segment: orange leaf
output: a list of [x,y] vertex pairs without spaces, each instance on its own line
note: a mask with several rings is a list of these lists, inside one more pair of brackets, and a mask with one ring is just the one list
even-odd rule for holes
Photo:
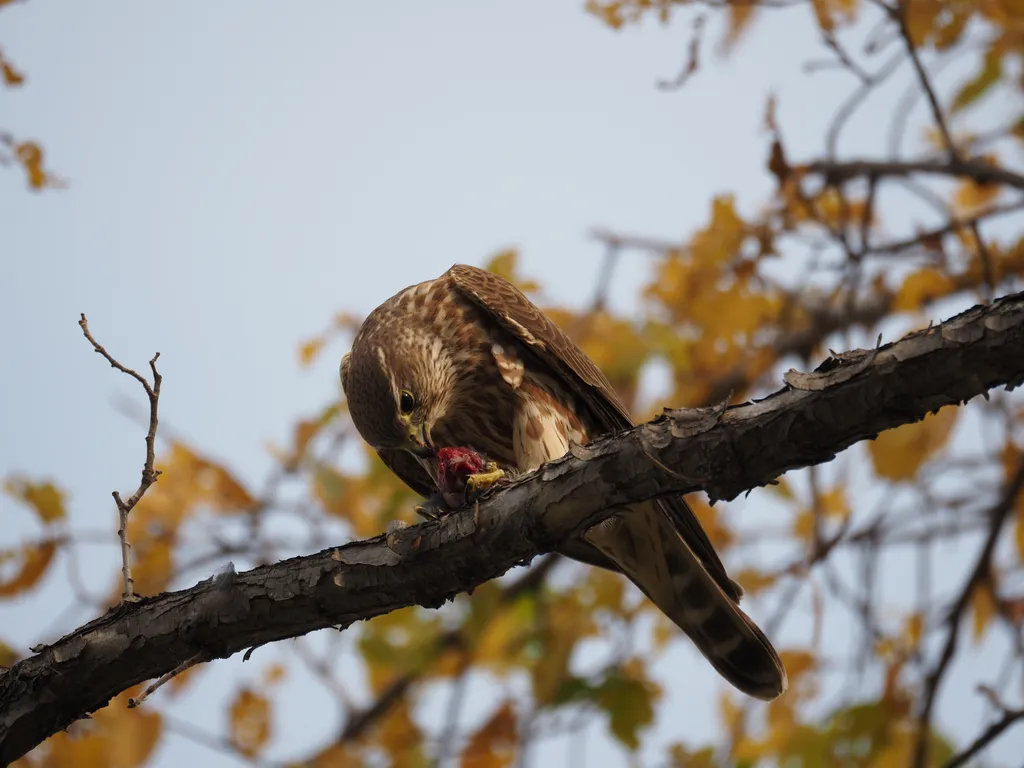
[[905,627],[905,636],[909,646],[912,650],[916,650],[922,638],[924,629],[924,620],[921,612],[914,612],[907,617]]
[[904,0],[903,6],[907,28],[912,42],[915,46],[922,46],[934,31],[936,19],[943,10],[943,0]]
[[846,23],[853,22],[857,18],[858,0],[811,0],[811,4],[820,29],[828,34],[834,31],[837,17],[844,17],[840,20]]
[[34,484],[24,479],[18,478],[12,478],[4,482],[4,490],[33,508],[37,515],[43,523],[49,523],[66,518],[63,494],[56,486],[49,482]]
[[728,24],[722,48],[729,52],[748,27],[754,17],[757,6],[753,3],[742,3],[729,3],[728,8]]
[[823,513],[826,517],[841,520],[845,520],[850,514],[850,507],[845,492],[845,487],[838,485],[820,496],[819,502]]
[[974,590],[971,599],[971,605],[973,613],[973,638],[976,644],[982,639],[989,624],[996,612],[997,607],[991,584],[986,582],[978,585]]
[[0,69],[4,81],[6,85],[14,87],[22,85],[24,81],[24,76],[13,68],[11,64],[0,55]]
[[265,747],[270,737],[270,702],[264,697],[248,689],[243,688],[238,693],[230,708],[230,740],[244,754],[249,757],[254,757]]
[[266,686],[274,686],[281,682],[285,677],[287,672],[286,668],[280,663],[276,663],[268,666],[263,670],[263,681]]
[[301,364],[308,367],[314,362],[325,343],[324,337],[320,336],[309,340],[300,346],[299,355]]
[[21,558],[21,567],[14,576],[7,579],[0,578],[0,598],[18,594],[34,586],[45,573],[52,560],[57,548],[57,542],[51,538],[40,542],[26,545],[19,549],[0,551],[0,564]]
[[0,641],[0,669],[11,667],[20,660],[21,656],[13,648],[3,641]]
[[733,574],[735,581],[742,586],[746,595],[753,595],[758,593],[773,586],[777,579],[776,575],[756,569],[743,569]]
[[1001,192],[1001,186],[995,183],[987,184],[978,184],[970,180],[965,180],[957,188],[953,201],[956,208],[961,212],[965,214],[973,213],[990,205],[996,200]]
[[141,684],[123,692],[105,707],[92,715],[92,719],[86,723],[80,732],[73,735],[63,732],[57,734],[45,742],[44,748],[48,747],[49,751],[45,765],[54,766],[103,766],[107,768],[138,768],[146,763],[158,743],[162,728],[162,719],[158,713],[147,707],[128,709],[127,698],[139,695]]
[[921,466],[944,447],[959,415],[959,409],[955,407],[944,407],[935,414],[930,414],[920,422],[901,426],[881,433],[868,447],[875,471],[879,476],[895,481],[911,480]]
[[987,50],[982,67],[975,77],[964,84],[958,92],[953,101],[952,112],[960,111],[972,104],[980,98],[1003,76],[1003,50],[1001,45],[994,43]]
[[924,268],[907,276],[895,296],[893,302],[893,310],[898,311],[915,311],[923,308],[925,304],[953,293],[956,289],[956,285],[948,275],[933,268]]
[[505,701],[470,739],[462,754],[461,768],[503,768],[511,764],[515,756],[517,741],[517,717],[510,701]]
[[41,189],[47,185],[49,180],[42,166],[43,160],[43,153],[41,147],[33,142],[22,142],[15,147],[15,153],[25,170],[27,174],[30,187],[34,189]]
[[523,278],[518,274],[517,264],[519,255],[517,250],[511,248],[499,252],[492,257],[483,268],[502,277],[515,285],[522,291],[527,294],[533,293],[539,290],[539,285],[534,281]]
[[347,745],[342,743],[336,743],[320,753],[310,761],[305,764],[313,768],[362,768],[363,764],[361,760],[352,753]]

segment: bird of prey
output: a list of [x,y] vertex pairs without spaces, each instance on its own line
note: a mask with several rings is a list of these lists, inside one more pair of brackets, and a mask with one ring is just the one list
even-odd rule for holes
[[[582,350],[516,287],[497,275],[468,265],[456,265],[438,278],[408,287],[380,305],[363,322],[341,364],[341,377],[350,415],[360,435],[376,450],[386,465],[412,489],[427,498],[435,494],[437,446],[468,446],[494,462],[488,471],[471,478],[478,487],[494,482],[505,471],[528,472],[567,453],[571,443],[583,444],[599,436],[633,426],[627,410],[604,375]],[[681,496],[639,503],[559,546],[559,552],[574,559],[625,574],[693,643],[727,681],[748,695],[767,701],[778,697],[788,686],[784,667],[767,637],[737,605],[743,590],[731,580],[700,523]]]

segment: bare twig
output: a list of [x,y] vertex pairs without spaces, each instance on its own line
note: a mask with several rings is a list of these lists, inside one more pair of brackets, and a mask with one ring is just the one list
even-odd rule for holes
[[[929,103],[934,121],[941,135],[950,160],[951,164],[963,164],[964,160],[952,137],[943,111],[929,77],[921,61],[907,25],[906,12],[906,3],[893,10],[893,15],[897,22],[909,57],[914,67],[920,85]],[[969,225],[975,240],[981,264],[986,301],[991,301],[995,289],[991,254],[981,235],[978,220],[974,219]]]
[[[992,702],[1002,713],[1001,717],[984,731],[966,748],[955,755],[944,764],[943,768],[959,768],[977,755],[1004,732],[1018,722],[1024,721],[1024,708],[1009,708],[1004,705],[993,694],[988,696]],[[987,693],[983,688],[981,693]]]
[[179,665],[169,672],[163,675],[153,683],[137,698],[131,697],[128,701],[128,708],[134,708],[142,705],[148,697],[161,687],[168,682],[196,665],[210,660],[209,655],[203,652],[200,652]]
[[1024,463],[1021,463],[1013,477],[1007,484],[1001,497],[989,514],[990,528],[984,544],[971,574],[946,619],[947,637],[939,660],[925,681],[924,703],[918,718],[918,728],[912,762],[913,768],[924,768],[927,764],[932,714],[942,680],[955,654],[958,642],[960,623],[969,606],[975,590],[982,587],[990,572],[992,556],[1005,523],[1015,509],[1017,497],[1024,486]]
[[916,236],[871,247],[867,250],[866,255],[876,256],[883,255],[893,255],[922,246],[929,241],[951,234],[964,227],[969,227],[981,221],[1010,213],[1015,213],[1024,210],[1024,201],[1019,200],[1013,203],[988,208],[968,218],[962,219],[953,219],[943,226],[920,233]]
[[979,160],[953,160],[947,161],[925,160],[896,161],[857,160],[843,162],[822,160],[796,167],[797,171],[819,174],[825,177],[826,184],[835,185],[856,177],[905,177],[915,174],[968,178],[979,184],[997,183],[1024,190],[1024,176],[1005,168],[989,164]]
[[162,377],[157,370],[156,363],[160,353],[156,353],[149,363],[153,376],[153,385],[137,372],[124,366],[111,356],[94,338],[89,330],[86,316],[82,312],[79,323],[84,335],[96,352],[102,355],[112,367],[136,379],[143,387],[150,403],[149,425],[145,440],[146,446],[146,457],[142,472],[140,484],[135,492],[126,502],[117,490],[112,493],[119,515],[119,527],[118,534],[121,544],[123,585],[122,600],[131,602],[139,600],[134,591],[134,584],[131,573],[130,545],[127,534],[128,515],[159,476],[161,471],[154,469],[155,457],[155,440],[158,423],[158,406]]
[[705,14],[699,14],[694,20],[688,50],[688,54],[686,63],[678,75],[673,80],[659,80],[656,86],[662,90],[677,90],[683,87],[699,68],[700,52],[706,18]]

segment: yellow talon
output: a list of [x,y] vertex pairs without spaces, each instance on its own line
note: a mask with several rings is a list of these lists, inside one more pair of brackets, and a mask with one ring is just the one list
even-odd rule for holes
[[496,463],[492,461],[486,463],[484,472],[479,473],[468,476],[466,480],[467,489],[474,492],[485,489],[489,487],[505,477],[505,472],[497,467]]

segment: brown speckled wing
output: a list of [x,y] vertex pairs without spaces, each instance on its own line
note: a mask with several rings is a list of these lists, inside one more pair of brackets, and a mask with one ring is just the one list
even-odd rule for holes
[[[633,423],[624,405],[603,373],[575,343],[517,288],[504,279],[485,270],[467,265],[455,265],[446,273],[464,295],[528,347],[539,359],[565,382],[589,408],[597,421],[593,436],[631,428]],[[739,600],[743,590],[730,579],[718,555],[693,512],[680,496],[658,502],[677,531],[725,593],[735,600]]]

